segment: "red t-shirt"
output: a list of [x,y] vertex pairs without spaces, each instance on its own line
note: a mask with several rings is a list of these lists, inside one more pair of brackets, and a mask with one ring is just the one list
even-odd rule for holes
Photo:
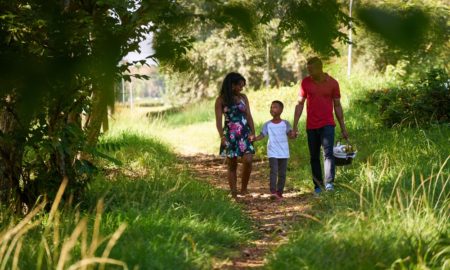
[[307,129],[314,129],[321,128],[327,125],[336,126],[333,115],[333,99],[340,98],[340,91],[338,82],[333,78],[327,74],[325,74],[325,81],[318,83],[313,81],[311,75],[302,80],[299,95],[307,99]]

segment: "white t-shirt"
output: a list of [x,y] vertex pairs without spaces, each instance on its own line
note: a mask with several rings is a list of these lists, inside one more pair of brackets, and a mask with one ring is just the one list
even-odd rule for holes
[[289,122],[285,120],[280,121],[282,122],[276,124],[271,121],[267,121],[263,126],[261,133],[262,136],[269,136],[267,147],[267,154],[269,158],[289,158],[289,151],[288,138],[287,134],[291,129]]

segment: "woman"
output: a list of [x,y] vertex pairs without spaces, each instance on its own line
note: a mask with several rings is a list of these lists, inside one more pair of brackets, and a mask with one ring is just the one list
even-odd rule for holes
[[[228,171],[228,179],[233,199],[237,197],[237,158],[241,156],[243,165],[241,195],[249,194],[247,188],[252,168],[252,156],[255,152],[254,148],[251,142],[254,138],[255,130],[248,100],[245,94],[240,94],[246,83],[245,78],[238,73],[232,73],[227,74],[223,82],[219,97],[216,100],[215,104],[216,126],[221,139],[220,154],[227,157]],[[222,115],[226,116],[224,127],[222,124]]]

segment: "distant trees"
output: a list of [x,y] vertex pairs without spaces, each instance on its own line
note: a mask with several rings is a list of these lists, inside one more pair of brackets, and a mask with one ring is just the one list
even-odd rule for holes
[[342,5],[337,1],[274,1],[254,0],[248,2],[247,6],[254,11],[254,19],[257,25],[250,34],[244,35],[232,27],[228,27],[220,29],[197,29],[196,40],[186,54],[188,60],[187,71],[180,75],[176,73],[177,69],[164,67],[163,71],[167,74],[167,92],[179,103],[191,102],[201,98],[215,96],[225,74],[231,71],[237,71],[241,73],[247,78],[249,86],[256,89],[264,87],[267,75],[271,86],[278,86],[295,83],[300,79],[304,73],[303,67],[307,56],[315,53],[327,57],[339,54],[334,41],[347,42],[347,35],[341,31],[343,26],[348,25],[349,17],[344,13]]
[[[347,1],[273,1],[253,0],[249,7],[255,10],[257,26],[251,35],[243,35],[231,27],[219,29],[195,29],[196,39],[186,54],[188,72],[176,73],[177,69],[162,67],[166,74],[166,89],[174,103],[182,104],[215,95],[223,77],[229,71],[240,71],[248,80],[250,87],[257,89],[265,85],[265,77],[268,71],[270,86],[288,85],[299,81],[305,74],[304,65],[306,58],[314,54],[318,54],[325,58],[336,56],[345,51],[345,47],[349,41],[347,36],[350,20]],[[424,74],[431,68],[448,67],[449,52],[448,47],[448,8],[443,1],[422,0],[413,2],[400,0],[376,1],[353,1],[353,62],[359,62],[365,69],[377,72],[386,72],[405,77],[410,76],[419,77]]]

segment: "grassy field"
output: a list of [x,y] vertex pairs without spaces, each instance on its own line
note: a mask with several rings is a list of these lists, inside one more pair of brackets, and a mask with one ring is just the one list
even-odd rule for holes
[[[316,220],[304,220],[299,223],[296,230],[291,234],[289,242],[279,248],[269,259],[268,269],[290,269],[294,264],[298,269],[450,269],[450,160],[450,127],[446,125],[410,128],[403,127],[389,128],[383,127],[377,119],[377,112],[373,106],[363,106],[357,101],[367,89],[381,89],[394,84],[384,78],[358,74],[348,79],[334,67],[330,67],[330,73],[340,80],[346,119],[352,142],[358,148],[358,157],[352,166],[337,168],[337,192],[330,194],[325,194],[318,199],[314,208]],[[181,153],[217,153],[218,142],[213,115],[213,101],[205,101],[185,108],[183,112],[151,119],[134,114],[139,124],[126,123],[119,118],[129,115],[118,115],[114,131],[132,130],[141,134],[150,134],[159,138]],[[272,100],[279,99],[285,103],[284,118],[292,122],[298,86],[247,92],[258,132],[264,122],[270,119],[268,110]],[[311,192],[312,188],[305,134],[303,131],[299,138],[290,142],[291,157],[288,169],[288,183],[303,192]],[[266,141],[257,142],[257,156],[264,158]],[[304,130],[304,116],[299,129]],[[339,128],[337,128],[337,138],[339,141]]]
[[3,208],[1,219],[0,269],[78,269],[85,265],[96,265],[106,262],[106,269],[177,269],[210,269],[236,252],[235,248],[253,238],[248,218],[242,214],[240,207],[228,199],[226,192],[215,189],[207,184],[197,181],[186,171],[185,167],[177,163],[176,156],[165,146],[156,140],[130,133],[124,133],[116,136],[105,136],[101,143],[112,148],[108,153],[124,163],[121,167],[108,163],[102,164],[106,167],[89,186],[80,204],[68,207],[68,202],[63,202],[49,213],[44,213],[38,207],[36,212],[30,214],[21,222]]
[[[101,145],[114,145],[107,153],[124,163],[121,167],[108,162],[86,191],[81,203],[68,208],[69,201],[64,201],[47,213],[38,207],[23,220],[2,209],[0,218],[1,226],[0,269],[76,269],[88,265],[107,264],[107,269],[137,268],[142,269],[207,269],[239,251],[238,247],[254,237],[248,218],[243,214],[238,204],[230,202],[226,193],[194,179],[183,165],[177,163],[175,152],[186,154],[216,154],[218,149],[218,138],[214,120],[213,101],[205,101],[188,106],[181,111],[148,117],[144,109],[120,110],[113,116],[110,131],[102,137]],[[268,257],[267,269],[403,269],[450,269],[450,126],[444,125],[411,128],[407,127],[385,128],[377,120],[377,112],[373,106],[363,106],[357,101],[367,89],[379,89],[394,84],[384,78],[358,74],[347,80],[335,67],[330,67],[330,73],[340,80],[346,119],[352,142],[358,148],[358,155],[353,165],[337,168],[337,192],[324,194],[315,200],[312,219],[301,219],[289,236],[289,240]],[[292,121],[298,86],[257,91],[247,90],[258,133],[264,122],[270,119],[269,107],[272,100],[279,99],[285,103],[284,119]],[[299,138],[290,142],[291,157],[288,168],[288,185],[304,192],[312,192],[305,131]],[[265,140],[256,144],[258,158],[265,158]],[[304,132],[304,116],[299,130]]]

